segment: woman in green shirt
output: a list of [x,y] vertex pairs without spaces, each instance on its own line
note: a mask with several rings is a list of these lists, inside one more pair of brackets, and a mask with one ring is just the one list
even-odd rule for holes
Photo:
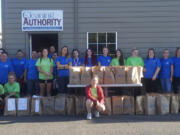
[[51,96],[51,89],[53,78],[53,69],[54,63],[52,59],[50,58],[48,58],[48,49],[43,49],[42,52],[42,57],[38,59],[37,63],[36,64],[37,67],[39,72],[39,76],[40,90],[40,96],[45,96],[45,95],[47,92],[47,96]]
[[109,65],[114,66],[121,66],[125,65],[125,61],[123,55],[123,53],[121,49],[117,49],[116,52],[116,57],[112,59],[111,64]]
[[14,98],[19,98],[20,96],[20,86],[18,82],[16,82],[16,77],[14,73],[12,72],[10,72],[8,76],[8,81],[5,85],[4,88],[4,92],[6,96],[5,98],[16,97]]

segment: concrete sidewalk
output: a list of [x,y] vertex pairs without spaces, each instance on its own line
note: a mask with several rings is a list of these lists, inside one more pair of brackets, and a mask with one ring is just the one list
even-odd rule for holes
[[103,115],[101,118],[95,119],[89,121],[84,119],[84,117],[62,116],[45,116],[23,117],[0,117],[0,135],[94,135],[132,135],[180,135],[180,115],[153,116],[129,116],[124,115],[120,116],[112,116],[108,117]]

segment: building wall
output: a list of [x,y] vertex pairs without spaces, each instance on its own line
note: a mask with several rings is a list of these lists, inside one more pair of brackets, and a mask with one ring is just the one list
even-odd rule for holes
[[[74,48],[78,48],[83,52],[86,48],[86,41],[87,43],[86,34],[88,32],[118,32],[118,47],[123,49],[126,56],[130,55],[131,49],[136,47],[140,49],[141,56],[145,56],[147,52],[147,48],[151,47],[156,48],[156,52],[162,52],[163,48],[168,48],[173,52],[176,47],[180,47],[180,0],[50,0],[2,0],[3,34],[3,47],[8,50],[8,51],[12,57],[15,54],[17,49],[23,49],[26,53],[28,57],[29,49],[29,33],[21,31],[21,11],[25,9],[60,9],[64,10],[64,31],[59,33],[59,47],[65,45],[69,45],[70,49]],[[162,53],[158,53],[159,56]]]

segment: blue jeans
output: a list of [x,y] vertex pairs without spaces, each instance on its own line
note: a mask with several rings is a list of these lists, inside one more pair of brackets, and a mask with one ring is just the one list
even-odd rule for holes
[[39,84],[38,80],[27,80],[27,94],[32,96],[32,95],[40,93],[39,92],[39,88],[40,90],[39,85]]
[[169,78],[162,78],[160,79],[163,92],[169,92],[170,94],[171,90],[171,82]]

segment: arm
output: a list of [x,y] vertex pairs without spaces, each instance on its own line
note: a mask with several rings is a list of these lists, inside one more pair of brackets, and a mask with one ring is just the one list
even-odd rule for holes
[[99,97],[100,101],[99,101],[102,105],[104,102],[104,96],[103,91],[101,87],[99,87],[99,93],[100,91],[99,95],[100,93],[100,99]]
[[160,67],[157,67],[157,68],[154,75],[153,76],[152,80],[156,80],[156,78],[160,71]]
[[12,96],[16,95],[16,92],[14,92],[5,97],[6,99],[11,97]]
[[24,74],[24,82],[28,81],[26,80],[27,76],[27,69],[25,69]]
[[175,66],[171,65],[171,75],[170,80],[172,83],[174,71],[174,67]]
[[38,66],[38,71],[41,72],[41,73],[46,75],[47,77],[49,74],[41,69],[42,68]]
[[65,69],[66,67],[67,65],[68,67],[68,64],[64,65],[60,64],[59,60],[57,63],[57,69]]

